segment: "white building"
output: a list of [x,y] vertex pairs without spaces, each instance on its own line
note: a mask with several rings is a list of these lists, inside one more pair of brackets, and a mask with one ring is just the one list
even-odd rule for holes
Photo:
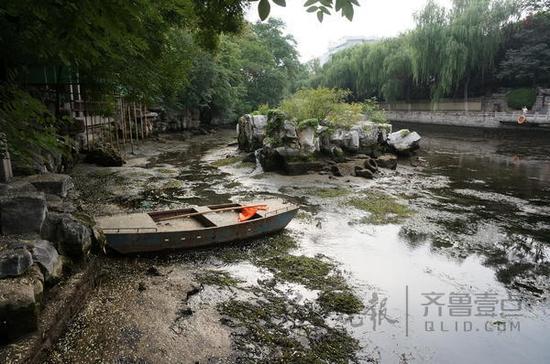
[[355,36],[348,36],[342,38],[337,41],[333,42],[329,46],[329,50],[319,57],[320,64],[322,65],[332,58],[330,57],[334,54],[345,49],[352,47],[359,44],[366,43],[371,43],[375,42],[380,39],[375,37]]

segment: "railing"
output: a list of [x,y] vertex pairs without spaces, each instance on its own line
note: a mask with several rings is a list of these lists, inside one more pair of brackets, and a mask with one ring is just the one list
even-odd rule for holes
[[271,211],[266,211],[264,217],[267,217],[271,215],[275,215],[281,212],[286,212],[291,210],[295,208],[295,206],[288,206],[280,208],[279,208],[275,210]]
[[103,231],[110,231],[121,232],[121,230],[128,230],[131,232],[135,231],[136,232],[140,232],[140,230],[152,230],[153,232],[157,232],[158,230],[158,228],[154,227],[140,227],[136,228],[102,228]]

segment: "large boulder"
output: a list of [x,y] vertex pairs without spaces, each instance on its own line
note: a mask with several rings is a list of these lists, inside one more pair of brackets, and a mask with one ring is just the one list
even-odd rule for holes
[[240,118],[237,127],[237,138],[240,149],[249,152],[262,148],[264,139],[266,135],[267,116],[263,115],[254,115],[246,114]]
[[73,185],[71,177],[67,175],[63,174],[49,173],[41,174],[30,176],[24,179],[31,184],[39,191],[43,192],[47,194],[51,194],[56,195],[62,197],[66,197],[69,190]]
[[300,148],[303,153],[309,154],[317,152],[320,150],[319,139],[318,135],[313,127],[306,127],[298,130],[297,133],[298,137],[298,141]]
[[376,123],[368,121],[361,121],[358,125],[360,128],[360,144],[362,149],[370,148],[371,147],[384,142],[392,131],[392,125],[385,123]]
[[125,161],[120,152],[116,149],[110,144],[98,144],[91,150],[86,154],[85,162],[107,167],[118,167],[124,165]]
[[30,252],[24,247],[18,247],[14,248],[7,245],[0,253],[0,279],[8,277],[14,277],[19,276],[23,274],[32,266],[33,262],[33,258]]
[[13,234],[40,233],[43,224],[46,217],[47,205],[44,193],[40,192],[23,192],[19,193],[9,194],[0,197],[0,226],[3,234]]
[[39,308],[43,293],[43,276],[38,267],[33,266],[25,275],[13,278],[0,279],[0,342],[7,342],[18,338],[37,329]]
[[90,250],[92,243],[92,233],[89,227],[69,214],[48,213],[48,215],[41,234],[42,238],[56,243],[57,250],[63,255],[78,259],[83,258]]
[[387,142],[390,147],[396,151],[400,153],[408,153],[412,152],[416,150],[420,147],[419,143],[421,139],[420,135],[416,132],[412,132],[407,129],[403,129],[396,132],[392,133],[388,135]]

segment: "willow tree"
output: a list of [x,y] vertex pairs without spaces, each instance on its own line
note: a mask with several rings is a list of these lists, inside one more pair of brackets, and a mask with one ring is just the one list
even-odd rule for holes
[[480,76],[482,84],[487,73],[493,70],[495,57],[503,42],[504,36],[502,29],[507,23],[512,21],[517,13],[517,4],[512,0],[499,1],[495,0],[454,0],[452,9],[448,10],[430,1],[422,11],[416,16],[417,26],[411,37],[414,57],[413,68],[415,81],[419,84],[428,84],[432,92],[432,97],[436,99],[454,92],[462,85],[464,92],[464,98],[467,99],[470,82],[473,76]]

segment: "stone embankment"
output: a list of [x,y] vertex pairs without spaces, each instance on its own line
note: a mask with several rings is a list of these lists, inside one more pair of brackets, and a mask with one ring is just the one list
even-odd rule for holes
[[38,328],[39,314],[44,304],[45,293],[62,279],[67,266],[73,268],[86,258],[94,240],[93,227],[82,218],[75,203],[72,179],[68,175],[47,173],[20,178],[8,184],[0,184],[0,283],[0,342],[8,342],[34,331]]
[[250,153],[244,160],[250,161],[257,158],[265,171],[282,171],[291,175],[303,174],[313,171],[324,173],[331,173],[335,176],[344,176],[349,175],[367,178],[373,178],[379,167],[395,169],[397,165],[397,155],[409,155],[419,148],[420,134],[405,129],[392,133],[392,125],[384,123],[376,123],[366,120],[361,121],[349,127],[335,127],[329,123],[312,121],[298,123],[288,119],[281,113],[274,112],[269,115],[245,115],[241,117],[237,126],[237,137],[240,150]]

